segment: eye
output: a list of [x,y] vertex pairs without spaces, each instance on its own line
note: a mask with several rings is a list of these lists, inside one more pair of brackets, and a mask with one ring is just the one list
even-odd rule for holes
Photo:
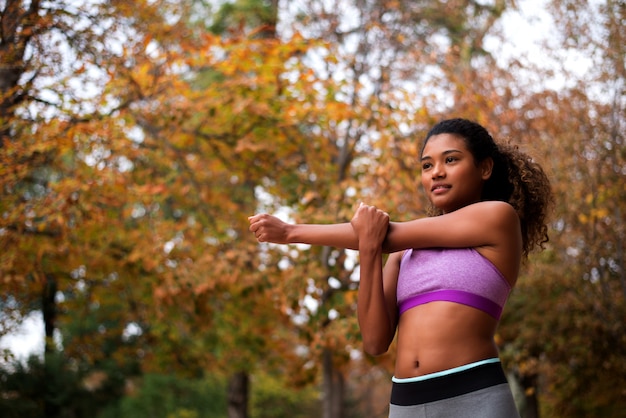
[[459,160],[457,159],[459,158],[452,156],[448,156],[445,161],[447,162],[445,163],[451,163]]
[[432,168],[432,164],[429,162],[427,162],[422,164],[422,170],[426,170],[430,168],[431,166]]

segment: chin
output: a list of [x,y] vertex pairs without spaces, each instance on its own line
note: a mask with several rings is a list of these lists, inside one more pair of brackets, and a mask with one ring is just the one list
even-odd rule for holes
[[431,201],[431,205],[435,208],[440,211],[448,211],[453,207],[457,207],[453,203],[446,199],[442,199],[441,197],[437,198],[438,197],[434,197],[429,201]]

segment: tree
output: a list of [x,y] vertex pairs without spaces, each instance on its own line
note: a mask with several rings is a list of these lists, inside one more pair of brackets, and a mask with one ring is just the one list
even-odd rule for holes
[[[56,84],[61,104],[46,103],[59,117],[49,123],[37,108],[38,124],[18,118],[25,107],[18,107],[6,120],[23,131],[3,139],[3,194],[3,249],[2,278],[13,286],[8,292],[26,310],[43,306],[31,301],[43,292],[48,352],[56,351],[52,337],[55,330],[63,330],[63,356],[96,368],[109,361],[137,361],[144,371],[169,371],[197,375],[207,371],[245,373],[257,362],[280,364],[294,353],[280,332],[281,315],[276,316],[276,297],[267,278],[274,269],[258,272],[246,218],[255,209],[255,186],[261,175],[280,165],[288,172],[298,165],[299,143],[290,144],[298,129],[285,117],[290,92],[283,78],[285,66],[307,46],[296,38],[290,46],[249,32],[226,40],[187,24],[192,4],[160,2],[141,9],[140,15],[124,4],[104,4],[77,10],[66,4],[55,4],[57,16],[102,20],[102,26],[89,27],[102,37],[73,37],[71,30],[63,32],[79,45],[77,70]],[[71,80],[96,66],[106,69],[92,98],[84,99],[71,89]],[[279,148],[263,143],[268,135],[283,143]],[[132,35],[132,41],[115,30],[119,28]],[[67,21],[66,26],[81,27],[80,22]],[[41,71],[49,68],[42,54]],[[97,55],[108,44],[110,54]],[[127,43],[114,42],[117,35]]]
[[566,53],[588,49],[595,63],[591,71],[582,73],[556,67],[567,76],[567,85],[559,91],[540,90],[526,99],[522,114],[534,116],[524,121],[524,132],[548,156],[544,161],[551,174],[557,199],[550,245],[543,255],[533,259],[513,298],[512,315],[506,322],[504,338],[512,343],[505,351],[513,357],[519,374],[527,384],[526,392],[540,398],[540,412],[548,416],[619,416],[622,393],[617,387],[623,387],[626,376],[623,366],[625,354],[623,320],[625,309],[623,244],[624,240],[624,139],[620,128],[624,123],[623,29],[614,23],[623,19],[624,9],[611,1],[592,4],[577,2],[553,2],[553,13],[561,38],[554,59],[567,64]]
[[[48,352],[91,372],[103,372],[110,383],[138,373],[157,372],[196,378],[208,373],[241,379],[237,415],[247,415],[247,388],[260,371],[291,376],[292,387],[322,381],[325,417],[348,416],[349,390],[375,398],[374,388],[353,388],[359,381],[388,381],[394,355],[373,359],[361,355],[355,314],[357,254],[332,248],[257,245],[247,231],[247,216],[259,210],[284,213],[293,220],[312,222],[348,221],[356,200],[367,200],[401,219],[424,215],[426,202],[415,194],[417,141],[435,120],[454,115],[479,120],[499,139],[508,138],[538,158],[551,172],[558,198],[552,239],[546,251],[531,259],[505,314],[498,338],[509,373],[521,383],[527,406],[525,416],[611,415],[623,384],[624,315],[623,100],[623,6],[607,0],[590,20],[586,3],[554,2],[553,16],[563,17],[564,45],[590,47],[597,71],[582,79],[571,77],[560,92],[519,75],[532,73],[548,79],[549,73],[518,60],[502,64],[485,50],[485,41],[513,2],[354,1],[303,1],[279,3],[239,0],[214,10],[202,1],[101,2],[78,7],[72,2],[1,2],[0,77],[0,277],[5,285],[1,309],[15,318],[36,308],[44,311]],[[603,21],[601,36],[587,25]],[[613,372],[598,380],[597,369]],[[49,402],[48,416],[60,412]]]
[[[328,2],[310,1],[297,3],[302,19],[293,23],[299,32],[315,39],[325,39],[331,43],[319,53],[320,66],[312,66],[326,82],[318,87],[327,106],[335,101],[339,107],[328,121],[316,120],[322,141],[331,143],[329,156],[321,160],[326,165],[319,170],[320,160],[308,166],[315,180],[305,184],[302,203],[293,207],[295,220],[323,223],[349,221],[356,200],[364,199],[389,211],[395,220],[425,214],[425,201],[415,195],[417,146],[413,140],[425,131],[439,115],[448,113],[448,109],[433,100],[441,98],[441,92],[451,85],[459,92],[471,93],[453,95],[455,114],[469,114],[469,103],[481,98],[481,92],[461,89],[477,73],[466,70],[481,52],[481,41],[506,5],[502,1],[492,8],[472,2],[390,2],[386,1]],[[309,297],[316,299],[317,309],[308,315],[307,330],[316,344],[310,348],[322,361],[324,381],[325,417],[341,417],[346,370],[352,366],[345,349],[355,348],[351,340],[339,337],[357,335],[353,275],[355,266],[350,253],[328,248],[311,248],[305,253],[299,252],[293,262],[294,276],[310,278]],[[474,110],[485,120],[486,109]],[[462,108],[461,97],[467,100],[466,109]],[[393,360],[388,355],[380,364]]]

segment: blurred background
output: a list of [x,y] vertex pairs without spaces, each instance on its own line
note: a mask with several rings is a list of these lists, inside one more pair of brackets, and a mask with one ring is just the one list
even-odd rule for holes
[[359,200],[378,206],[398,221],[425,215],[427,202],[419,189],[418,149],[429,127],[443,118],[466,117],[485,125],[498,141],[514,143],[541,163],[552,179],[556,202],[545,251],[531,255],[506,309],[496,338],[522,417],[624,417],[626,409],[626,274],[625,270],[626,210],[626,67],[626,3],[620,0],[145,0],[0,0],[0,377],[0,413],[1,417],[326,418],[386,417],[394,352],[374,359],[362,353],[355,312],[358,281],[358,254],[333,248],[258,244],[247,230],[247,216],[264,210],[291,222],[347,222]]

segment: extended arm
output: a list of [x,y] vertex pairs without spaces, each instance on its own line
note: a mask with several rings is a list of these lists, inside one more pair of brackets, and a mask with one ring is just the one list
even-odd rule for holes
[[383,270],[382,244],[387,232],[389,221],[388,215],[374,207],[361,205],[352,219],[351,223],[358,237],[360,261],[360,280],[358,292],[357,313],[364,349],[368,353],[372,355],[379,355],[386,352],[394,337],[396,331],[397,321],[396,295],[397,271],[399,267],[398,254],[392,254]]
[[497,247],[505,243],[519,244],[521,252],[521,232],[519,218],[513,207],[507,203],[499,201],[485,201],[469,205],[450,213],[438,216],[422,218],[406,222],[398,222],[390,223],[388,232],[383,245],[384,251],[393,252],[413,248],[430,248],[434,247],[457,248]]
[[[382,244],[382,253],[391,253],[411,248],[448,247],[476,247],[496,245],[503,240],[503,236],[514,237],[521,243],[519,220],[513,208],[507,203],[494,201],[473,204],[441,216],[422,218],[406,222],[391,222],[385,239]],[[260,242],[271,242],[281,244],[302,243],[314,245],[334,246],[340,248],[359,249],[359,238],[349,223],[333,224],[288,224],[273,216],[265,214],[260,214],[249,217],[250,229]]]
[[258,214],[248,218],[250,223],[250,231],[254,233],[259,242],[270,242],[280,244],[289,244],[300,243],[316,245],[330,246],[358,250],[358,238],[350,223],[332,224],[287,224],[274,216],[266,214]]

